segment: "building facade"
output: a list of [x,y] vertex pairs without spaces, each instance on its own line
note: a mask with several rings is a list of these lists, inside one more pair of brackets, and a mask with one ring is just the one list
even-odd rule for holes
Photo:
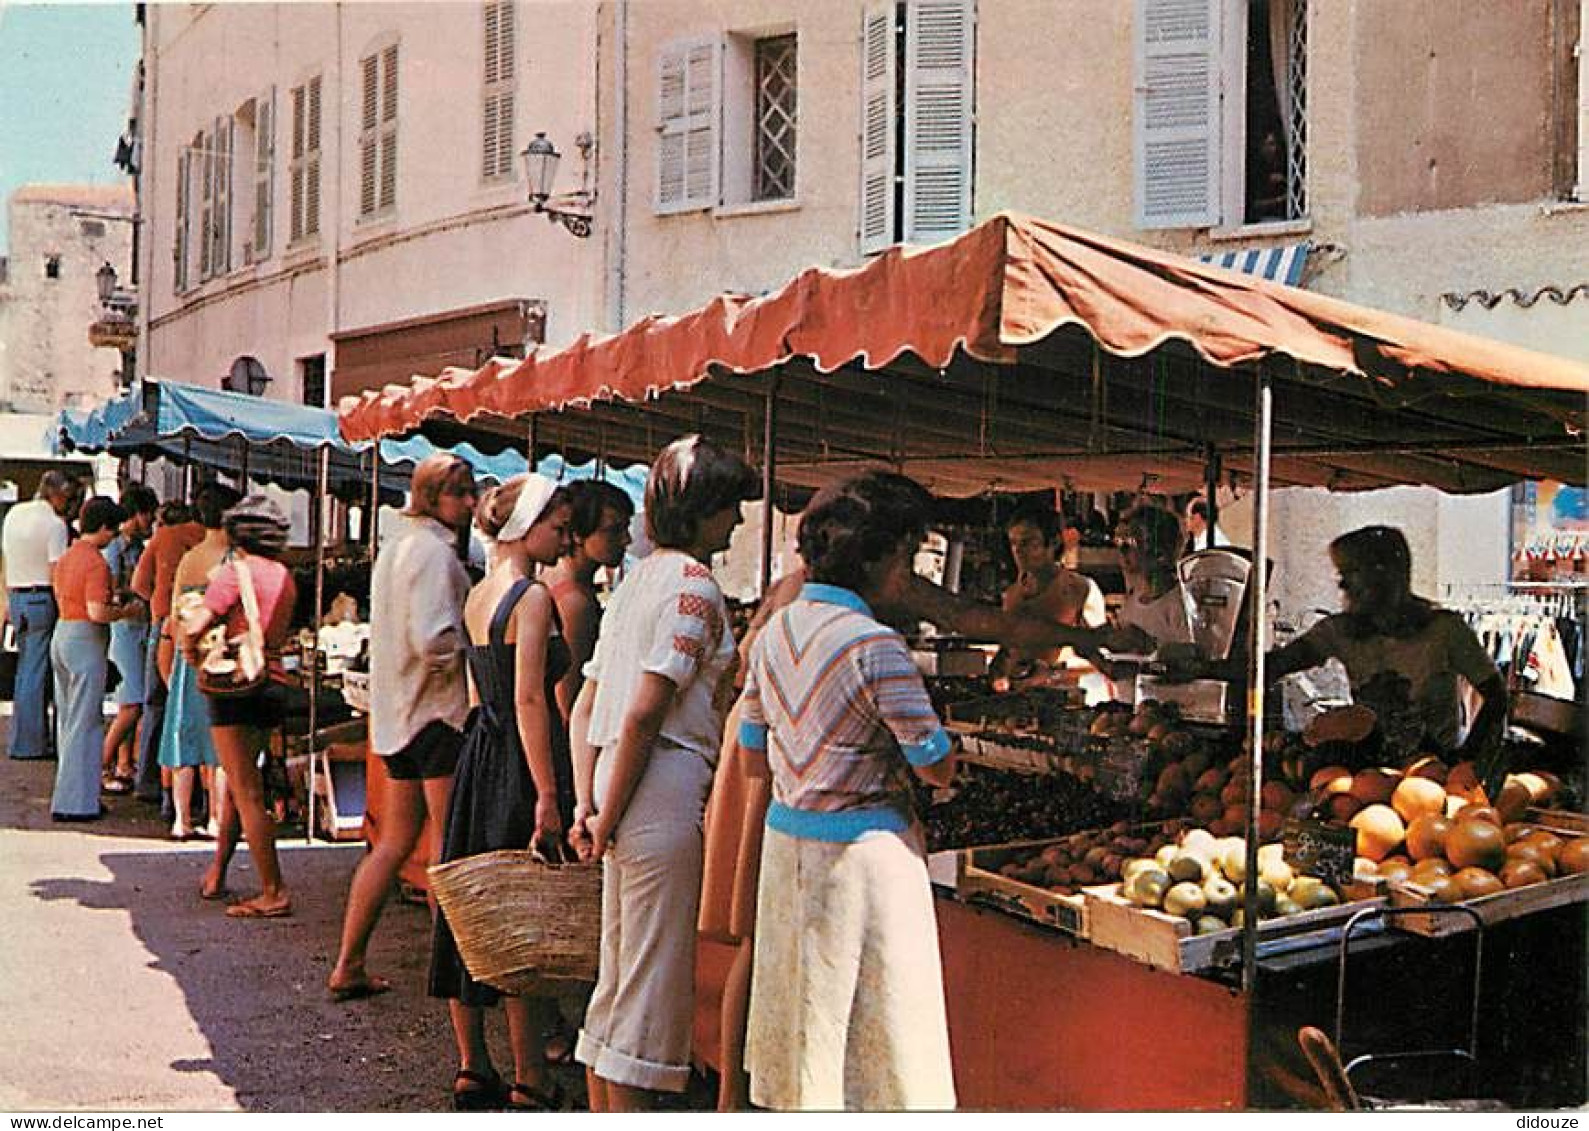
[[477,4],[144,5],[144,77],[140,118],[144,375],[246,391],[327,406],[340,395],[456,365],[473,367],[493,354],[518,355],[543,340],[567,340],[598,319],[599,259],[596,249],[533,214],[518,155],[538,130],[572,153],[574,138],[595,128],[594,9],[578,2],[509,2]]
[[131,264],[133,195],[129,186],[29,185],[14,191],[9,201],[9,252],[0,263],[0,412],[51,415],[63,408],[85,408],[115,394],[121,386],[123,358],[116,350],[92,346],[88,329],[102,314],[96,275],[107,262],[125,279]]

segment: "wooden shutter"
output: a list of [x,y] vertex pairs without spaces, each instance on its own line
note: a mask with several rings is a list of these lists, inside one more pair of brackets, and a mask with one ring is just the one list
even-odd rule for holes
[[275,88],[271,87],[256,100],[254,172],[254,206],[252,240],[252,256],[255,262],[268,258],[272,238],[275,110],[274,100]]
[[894,11],[892,4],[869,7],[863,15],[862,42],[862,93],[860,141],[861,167],[859,218],[859,241],[862,254],[881,250],[894,242],[895,216],[895,77],[896,73]]
[[212,261],[216,274],[223,274],[230,270],[231,260],[233,161],[235,118],[228,116],[216,120],[217,174],[215,200],[215,234],[216,246]]
[[512,2],[504,1],[485,5],[481,166],[483,178],[512,176],[514,157],[515,10]]
[[972,0],[912,0],[907,10],[906,41],[904,180],[905,241],[928,244],[960,234],[970,226],[972,207],[974,68],[974,9]]
[[1221,83],[1220,0],[1136,0],[1134,145],[1136,222],[1143,229],[1214,225],[1220,222],[1219,194],[1221,157]]
[[304,159],[306,150],[306,115],[307,111],[306,86],[292,88],[290,99],[291,103],[291,124],[290,153],[291,175],[289,211],[289,243],[295,243],[304,237],[306,171]]
[[397,180],[398,58],[398,47],[394,45],[382,51],[382,125],[379,198],[377,207],[384,209],[394,206]]
[[308,237],[319,233],[320,213],[321,149],[321,86],[322,80],[320,76],[314,76],[307,85],[304,228],[304,234]]
[[656,211],[663,213],[709,208],[717,204],[719,167],[720,60],[717,40],[702,40],[669,46],[660,54],[658,80],[658,122],[659,144],[657,168]]
[[379,93],[379,55],[370,55],[361,60],[362,78],[360,153],[360,216],[368,216],[376,210],[377,180]]
[[201,173],[200,178],[199,281],[207,280],[213,273],[213,235],[214,215],[213,210],[214,182],[216,165],[213,140],[201,132],[194,144],[199,154]]
[[173,290],[178,293],[187,289],[190,206],[189,183],[191,152],[185,149],[179,149],[177,165],[175,223],[173,254]]

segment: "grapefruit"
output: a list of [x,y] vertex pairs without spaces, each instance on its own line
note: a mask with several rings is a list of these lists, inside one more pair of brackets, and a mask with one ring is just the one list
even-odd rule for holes
[[1506,855],[1504,835],[1498,823],[1464,815],[1459,817],[1448,832],[1445,841],[1446,858],[1457,868],[1478,867],[1493,871],[1497,870],[1504,864]]
[[1400,847],[1405,838],[1406,830],[1401,818],[1390,806],[1383,804],[1370,804],[1350,819],[1350,826],[1357,831],[1357,854],[1376,861],[1382,860]]
[[1397,784],[1391,796],[1391,805],[1406,823],[1426,815],[1440,815],[1444,812],[1446,797],[1445,789],[1437,782],[1424,778],[1406,777]]

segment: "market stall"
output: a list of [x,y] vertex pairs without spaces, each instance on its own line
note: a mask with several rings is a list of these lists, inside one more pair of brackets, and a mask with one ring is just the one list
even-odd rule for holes
[[[1583,483],[1586,368],[1056,225],[1002,214],[955,241],[929,249],[894,249],[856,272],[809,271],[764,298],[725,296],[683,316],[649,318],[615,335],[366,395],[341,407],[343,434],[354,440],[421,430],[434,438],[523,434],[528,423],[566,448],[642,460],[675,434],[694,430],[761,456],[769,487],[816,487],[879,463],[912,475],[940,495],[1051,487],[1061,479],[1083,489],[1194,491],[1219,473],[1251,485],[1256,498],[1253,560],[1268,560],[1267,501],[1270,486],[1296,484],[1351,491],[1407,482],[1472,493],[1535,477]],[[1399,954],[1434,944],[1415,933],[1442,934],[1416,886],[1365,884],[1310,885],[1294,912],[1273,918],[1280,853],[1259,851],[1276,833],[1279,785],[1385,806],[1401,779],[1304,786],[1259,690],[1241,715],[1182,730],[1169,715],[1143,723],[1081,718],[1067,701],[1049,717],[1042,702],[1001,720],[973,714],[966,729],[982,759],[1022,773],[1050,795],[1058,778],[1104,784],[1114,811],[1077,805],[1093,823],[1035,831],[967,827],[934,872],[947,894],[940,915],[956,1070],[966,1105],[1239,1108],[1267,1096],[1251,1082],[1285,1078],[1286,1049],[1260,1038],[1266,1018],[1291,1015],[1272,993],[1308,952],[1321,970],[1352,914],[1412,900],[1385,944]],[[1216,926],[1125,890],[1127,866],[1158,850],[1228,885],[1236,899]],[[1586,885],[1580,873],[1467,900],[1490,925],[1580,911]],[[1577,1098],[1582,1101],[1583,1031],[1575,1023],[1559,1042]],[[1038,838],[1027,857],[980,858],[972,845]],[[1009,955],[1053,996],[1009,993]],[[1533,814],[1557,840],[1579,837],[1566,815]],[[1194,827],[1231,857],[1184,851]],[[1091,826],[1093,839],[1079,854],[1055,838]],[[1252,648],[1247,687],[1263,688],[1262,646]],[[1263,610],[1266,570],[1252,571],[1248,601]],[[710,1060],[712,1017],[702,1017],[700,1049]],[[1210,791],[1190,788],[1216,767],[1224,777]],[[1582,976],[1557,987],[1582,1006]],[[1203,792],[1219,810],[1180,812]],[[1122,1007],[1128,994],[1153,1008]]]

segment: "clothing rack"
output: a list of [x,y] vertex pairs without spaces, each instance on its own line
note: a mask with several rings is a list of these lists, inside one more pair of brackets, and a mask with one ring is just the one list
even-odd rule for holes
[[1580,584],[1539,582],[1508,582],[1483,585],[1446,586],[1445,606],[1463,616],[1495,660],[1513,690],[1535,690],[1553,698],[1574,699],[1585,677],[1585,623],[1589,600],[1589,587]]
[[1508,582],[1447,584],[1443,588],[1442,604],[1453,611],[1536,614],[1584,620],[1589,609],[1589,583],[1509,581]]

